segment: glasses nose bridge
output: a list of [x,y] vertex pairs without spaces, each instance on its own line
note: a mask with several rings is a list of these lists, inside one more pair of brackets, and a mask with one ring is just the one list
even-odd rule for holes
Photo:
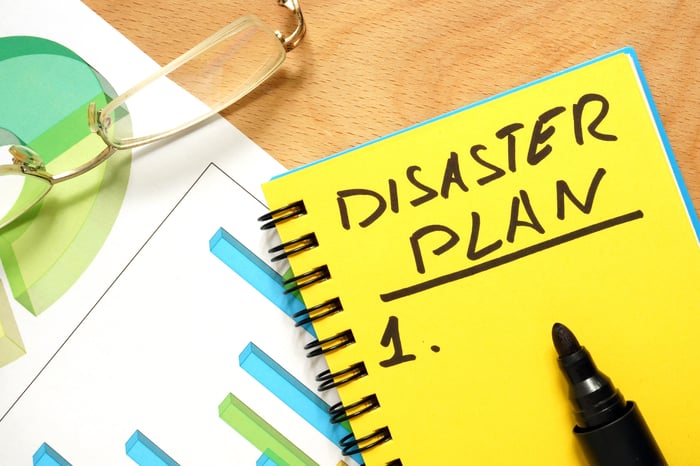
[[293,32],[287,36],[278,30],[274,32],[282,43],[287,53],[297,47],[305,35],[306,30],[306,26],[298,0],[277,0],[278,5],[287,8],[295,14],[297,22],[297,26]]

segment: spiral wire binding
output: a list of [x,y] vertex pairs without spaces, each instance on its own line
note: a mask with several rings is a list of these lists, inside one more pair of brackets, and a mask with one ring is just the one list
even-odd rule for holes
[[318,391],[324,391],[335,388],[367,375],[368,374],[364,362],[358,362],[351,365],[346,368],[336,372],[332,372],[328,369],[321,372],[316,376],[315,380],[321,384],[317,387]]
[[379,408],[379,402],[376,395],[372,394],[372,395],[367,396],[356,402],[346,406],[340,402],[330,407],[329,412],[331,416],[331,423],[337,424],[361,415],[374,409]]
[[312,341],[304,346],[304,350],[312,350],[306,354],[309,358],[329,353],[333,351],[349,345],[356,342],[352,330],[346,330],[342,332],[323,340],[316,339]]
[[314,321],[319,320],[325,317],[342,311],[343,310],[341,302],[338,298],[333,298],[315,306],[305,309],[294,314],[292,316],[295,320],[295,325],[298,327]]
[[349,434],[341,439],[340,442],[341,450],[344,455],[349,456],[368,450],[388,441],[392,439],[388,427],[385,426],[376,430],[368,435],[356,440],[354,433]]
[[[352,433],[342,438],[339,443],[342,453],[349,456],[367,451],[393,439],[388,426],[383,426],[362,437],[358,438]],[[315,381],[319,382],[318,391],[324,391],[341,386],[368,375],[364,362],[359,361],[344,369],[334,372],[327,369],[317,374]],[[341,402],[334,405],[329,409],[331,423],[337,424],[362,415],[381,407],[377,394],[370,394],[353,403],[345,405]],[[304,350],[310,350],[306,357],[315,357],[339,350],[355,343],[355,338],[350,328],[323,340],[316,339],[304,346]],[[293,314],[296,327],[317,321],[343,311],[342,303],[338,296]],[[319,241],[314,233],[310,233],[271,248],[269,252],[274,255],[272,261],[281,260],[319,246]],[[278,209],[273,210],[257,219],[262,222],[261,229],[266,230],[277,226],[278,224],[308,214],[303,201],[297,201]],[[285,293],[292,293],[331,278],[330,270],[325,264],[311,270],[292,277],[284,281]],[[403,466],[399,458],[386,462],[386,466]]]
[[265,222],[260,228],[263,230],[267,230],[273,228],[278,224],[289,219],[303,215],[307,213],[303,201],[298,201],[288,205],[279,209],[274,210],[267,213],[258,218],[258,221]]
[[294,276],[282,282],[282,284],[285,289],[284,293],[289,294],[330,278],[330,272],[325,264],[305,273]]
[[270,249],[268,252],[271,253],[281,252],[281,253],[271,258],[271,262],[275,262],[287,258],[290,256],[318,246],[318,242],[314,233],[310,233],[294,240],[284,243]]

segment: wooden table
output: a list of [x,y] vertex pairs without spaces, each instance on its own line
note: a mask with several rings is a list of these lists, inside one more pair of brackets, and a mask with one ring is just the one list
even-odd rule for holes
[[[222,115],[289,169],[419,122],[628,45],[635,48],[697,211],[700,206],[700,77],[700,10],[694,1],[651,1],[640,3],[627,0],[579,1],[555,0],[515,1],[510,0],[464,1],[432,0],[300,0],[309,30],[301,46],[290,53],[282,69],[256,91]],[[88,0],[84,2],[162,65],[245,12],[255,14],[272,26],[289,32],[295,25],[290,11],[276,6],[276,0],[211,0],[196,2],[189,0]]]

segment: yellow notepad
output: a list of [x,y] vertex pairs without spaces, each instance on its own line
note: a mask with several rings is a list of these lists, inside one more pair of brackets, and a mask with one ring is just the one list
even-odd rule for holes
[[552,323],[562,322],[573,330],[626,397],[638,402],[669,464],[694,464],[700,442],[700,344],[700,272],[699,223],[632,49],[622,50],[293,171],[263,185],[271,210],[296,205],[274,216],[281,241],[288,242],[314,232],[289,259],[307,307],[321,307],[311,313],[331,373],[319,374],[322,388],[337,386],[357,439],[367,465],[581,465],[572,431],[574,420],[551,340]]

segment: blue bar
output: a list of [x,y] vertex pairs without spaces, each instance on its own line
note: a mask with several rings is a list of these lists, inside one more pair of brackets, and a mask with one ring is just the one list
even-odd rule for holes
[[[251,341],[239,356],[239,365],[255,379],[317,430],[337,446],[340,440],[351,431],[346,423],[338,424],[332,424],[328,413],[329,405],[255,345]],[[359,464],[363,463],[360,454],[352,456]]]
[[126,454],[140,466],[180,466],[177,463],[154,443],[138,430],[136,430],[126,443]]
[[280,466],[269,456],[270,450],[266,450],[258,459],[256,462],[256,466]]
[[[291,317],[295,313],[304,309],[304,303],[293,295],[284,293],[283,278],[267,264],[225,230],[220,228],[210,240],[210,251],[215,255],[286,314]],[[315,333],[310,323],[303,326],[315,339]]]
[[32,457],[34,466],[70,466],[72,465],[46,443],[44,442]]

